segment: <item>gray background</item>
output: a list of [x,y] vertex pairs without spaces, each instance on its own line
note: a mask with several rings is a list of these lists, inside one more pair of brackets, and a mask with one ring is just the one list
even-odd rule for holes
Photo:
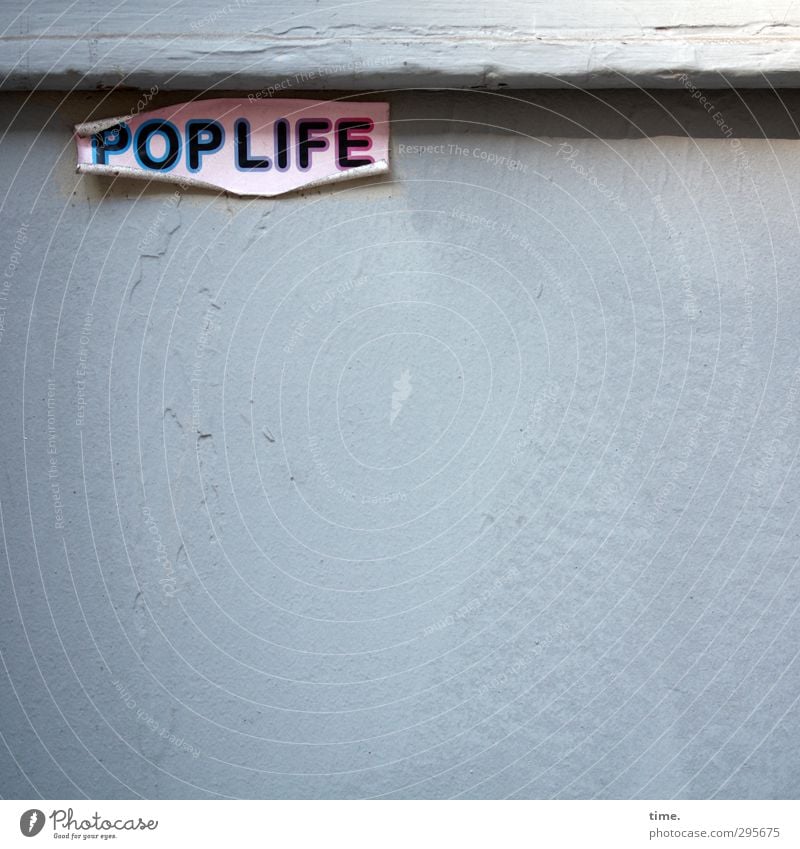
[[[797,462],[800,392],[797,95],[709,92],[724,127],[683,93],[381,93],[393,104],[391,176],[274,200],[235,198],[163,185],[76,177],[70,130],[74,122],[128,112],[138,94],[3,95],[0,169],[2,246],[0,553],[0,795],[7,797],[796,797],[800,781]],[[392,423],[392,392],[406,370],[411,389]],[[171,92],[153,106],[189,98]]]

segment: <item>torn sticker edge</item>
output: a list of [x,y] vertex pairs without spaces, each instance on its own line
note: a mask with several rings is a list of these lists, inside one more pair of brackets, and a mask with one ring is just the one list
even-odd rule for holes
[[[181,103],[150,110],[91,121],[78,124],[74,126],[74,133],[81,137],[89,137],[102,131],[142,116],[154,115],[160,112],[173,111],[187,105],[187,103]],[[237,101],[249,107],[256,105],[258,101],[252,101],[248,98],[235,98],[215,98],[203,101],[192,101],[188,103],[206,103],[210,104],[218,102]],[[291,103],[301,103],[311,107],[326,103],[341,103],[346,102],[341,100],[334,100],[330,101],[299,98],[290,98]],[[388,117],[390,104],[385,101],[346,101],[351,103],[362,104],[367,107],[386,107]]]
[[103,119],[98,120],[75,125],[74,130],[75,134],[80,137],[90,137],[106,129],[125,123],[133,118],[133,114],[119,117]]

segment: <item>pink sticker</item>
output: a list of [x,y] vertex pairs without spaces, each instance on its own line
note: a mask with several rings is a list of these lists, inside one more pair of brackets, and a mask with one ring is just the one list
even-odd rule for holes
[[238,195],[275,196],[300,188],[387,172],[389,167],[389,103],[340,101],[227,99],[190,102],[129,117],[117,117],[76,126],[77,170],[81,173],[131,177],[221,189]]

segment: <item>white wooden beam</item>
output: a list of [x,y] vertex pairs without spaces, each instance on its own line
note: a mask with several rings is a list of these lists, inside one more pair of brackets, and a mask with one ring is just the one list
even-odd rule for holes
[[0,6],[0,87],[11,89],[87,89],[123,86],[139,88],[273,90],[432,87],[682,87],[685,73],[698,87],[800,86],[800,4],[793,2],[663,2],[641,2],[513,0],[481,4],[452,0],[420,0],[335,3],[312,0],[176,0],[127,0],[106,6],[82,0],[70,4],[61,0],[4,0]]

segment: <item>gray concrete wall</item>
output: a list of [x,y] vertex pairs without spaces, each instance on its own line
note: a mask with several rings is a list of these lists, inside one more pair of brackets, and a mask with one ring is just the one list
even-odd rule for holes
[[8,797],[796,797],[798,790],[798,449],[800,274],[797,209],[800,175],[794,96],[707,92],[713,113],[684,92],[673,95],[394,93],[391,178],[273,200],[245,200],[164,186],[74,176],[73,122],[127,112],[136,95],[6,95],[2,101],[0,415],[1,796]]

